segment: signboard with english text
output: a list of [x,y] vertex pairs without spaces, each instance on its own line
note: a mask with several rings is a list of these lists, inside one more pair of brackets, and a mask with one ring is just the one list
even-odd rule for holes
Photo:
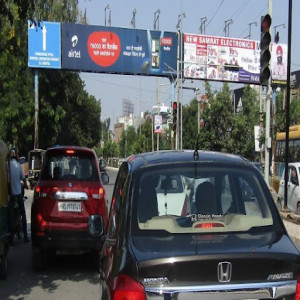
[[260,64],[260,50],[259,41],[223,37],[192,34],[184,34],[184,77],[192,79],[205,79],[210,80],[234,82],[255,84],[259,84]]
[[61,24],[57,22],[41,22],[37,23],[29,20],[27,24],[28,28],[28,66],[35,68],[48,68],[61,69]]
[[176,76],[177,38],[176,33],[172,32],[132,29],[101,26],[94,26],[66,23],[62,23],[62,69],[102,73],[163,76],[167,77]]

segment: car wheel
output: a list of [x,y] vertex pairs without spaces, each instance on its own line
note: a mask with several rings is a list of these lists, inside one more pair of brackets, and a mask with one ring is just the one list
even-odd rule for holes
[[7,276],[8,267],[7,264],[7,255],[5,255],[7,254],[3,255],[0,265],[0,279],[2,280],[6,278]]
[[43,269],[44,269],[45,265],[45,252],[37,248],[33,248],[32,251],[32,266],[34,271],[39,271]]

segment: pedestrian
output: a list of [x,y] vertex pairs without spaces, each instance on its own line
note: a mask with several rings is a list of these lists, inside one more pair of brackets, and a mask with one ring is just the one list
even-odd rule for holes
[[22,220],[22,229],[24,237],[24,243],[29,242],[27,231],[27,224],[26,213],[24,203],[24,196],[22,186],[22,181],[24,184],[24,188],[28,189],[25,176],[22,167],[18,161],[19,159],[18,152],[17,148],[12,148],[10,155],[10,165],[11,181],[10,179],[11,187],[11,198],[9,202],[9,224],[10,232],[13,238],[14,222],[15,222],[14,217],[14,203],[13,199],[15,199],[18,203],[19,208]]

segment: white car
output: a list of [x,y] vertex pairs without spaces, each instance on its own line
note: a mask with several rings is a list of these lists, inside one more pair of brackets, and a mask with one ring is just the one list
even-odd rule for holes
[[184,182],[182,177],[177,175],[167,177],[162,175],[157,189],[156,187],[159,216],[168,214],[180,216],[183,214],[184,209],[184,205],[187,200],[187,196]]
[[[300,215],[300,188],[299,184],[300,176],[300,162],[297,162],[293,163],[289,163],[288,170],[287,196],[287,206],[289,210],[299,215]],[[279,184],[278,197],[279,202],[283,208],[284,198],[284,185],[285,181],[284,177],[285,175],[285,171],[284,171],[281,179]]]

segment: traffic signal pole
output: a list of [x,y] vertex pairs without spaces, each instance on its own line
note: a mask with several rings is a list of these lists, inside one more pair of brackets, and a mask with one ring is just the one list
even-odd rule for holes
[[269,185],[270,160],[271,140],[270,134],[271,112],[271,102],[272,98],[271,79],[271,70],[270,63],[271,55],[270,48],[271,38],[272,6],[272,0],[269,0],[269,14],[262,17],[261,22],[261,39],[260,46],[261,50],[260,59],[260,81],[261,85],[266,86],[266,101],[265,106],[266,114],[265,137],[265,153],[264,172],[265,182]]

